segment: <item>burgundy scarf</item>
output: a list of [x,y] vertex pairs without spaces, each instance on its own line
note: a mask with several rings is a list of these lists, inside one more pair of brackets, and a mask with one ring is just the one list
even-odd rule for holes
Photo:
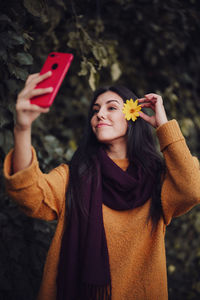
[[89,215],[84,216],[79,209],[73,209],[71,219],[64,233],[61,246],[60,259],[58,267],[57,286],[57,300],[111,300],[111,279],[109,263],[109,258],[103,221],[102,208],[102,203],[113,209],[122,211],[132,209],[142,205],[151,197],[154,182],[154,178],[144,173],[141,166],[136,164],[130,164],[125,172],[119,167],[109,158],[104,150],[100,149],[95,159],[95,174],[88,176],[84,180],[82,188],[80,187],[84,202]]

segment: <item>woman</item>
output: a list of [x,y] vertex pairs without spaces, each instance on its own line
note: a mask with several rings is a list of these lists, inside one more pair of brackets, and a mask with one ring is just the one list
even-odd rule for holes
[[[95,93],[89,112],[88,124],[84,137],[69,166],[64,163],[47,174],[43,174],[39,168],[35,152],[31,145],[31,124],[41,113],[45,113],[49,110],[30,104],[29,99],[34,96],[50,92],[52,88],[34,90],[37,83],[52,75],[47,73],[43,75],[36,74],[29,76],[24,89],[19,95],[16,106],[17,116],[14,132],[15,138],[15,146],[5,158],[4,171],[8,192],[16,200],[27,215],[47,220],[58,219],[56,231],[48,253],[38,300],[47,300],[64,299],[71,300],[88,299],[136,300],[153,299],[168,300],[165,248],[164,240],[166,227],[173,217],[183,214],[200,202],[200,176],[198,160],[192,157],[176,121],[168,121],[161,96],[154,94],[149,94],[139,100],[141,107],[151,109],[154,114],[150,117],[144,112],[135,113],[131,110],[127,115],[129,120],[132,113],[137,119],[127,121],[123,112],[127,112],[124,103],[127,99],[136,99],[135,95],[125,87],[117,87],[101,89]],[[156,127],[156,131],[164,157],[164,163],[154,147],[150,126]]]

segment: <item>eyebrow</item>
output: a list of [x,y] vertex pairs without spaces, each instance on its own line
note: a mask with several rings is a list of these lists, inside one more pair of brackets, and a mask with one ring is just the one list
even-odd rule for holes
[[[106,104],[108,104],[112,102],[118,102],[116,103],[120,104],[118,100],[113,100],[115,99],[106,101]],[[96,103],[94,103],[93,106],[96,106],[100,107],[100,104]]]

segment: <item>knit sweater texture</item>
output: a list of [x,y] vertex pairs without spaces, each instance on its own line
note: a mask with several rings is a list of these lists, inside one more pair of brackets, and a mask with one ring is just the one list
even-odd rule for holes
[[[194,206],[200,203],[200,172],[198,159],[192,156],[186,144],[177,122],[172,120],[159,127],[156,131],[165,160],[167,169],[162,186],[161,197],[163,216],[160,220],[156,230],[151,234],[151,222],[147,223],[151,200],[150,198],[143,206],[127,211],[117,211],[103,205],[103,219],[108,247],[112,287],[112,300],[168,300],[167,277],[165,247],[165,231],[172,218],[184,214]],[[58,220],[56,230],[47,256],[40,288],[37,300],[56,300],[56,280],[61,243],[65,222],[65,200],[69,177],[69,169],[66,164],[62,164],[47,174],[42,173],[38,165],[35,151],[33,148],[33,157],[31,165],[27,168],[12,175],[12,149],[4,161],[4,173],[8,193],[20,206],[23,211],[29,216],[45,220]],[[127,159],[113,161],[125,171],[129,163]]]

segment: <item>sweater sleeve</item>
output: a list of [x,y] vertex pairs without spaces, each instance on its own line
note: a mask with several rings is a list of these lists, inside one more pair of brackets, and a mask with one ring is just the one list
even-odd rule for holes
[[157,134],[160,144],[160,148],[163,153],[166,165],[166,171],[165,176],[162,187],[161,194],[161,199],[165,222],[167,226],[173,217],[179,216],[187,212],[194,206],[200,203],[200,174],[199,163],[197,158],[192,156],[187,146],[178,124],[176,120],[172,120],[157,128]]
[[66,188],[67,188],[69,176],[69,170],[67,165],[63,164],[54,169],[48,174],[42,173],[39,167],[38,162],[34,148],[32,148],[32,160],[31,165],[27,168],[16,173],[12,175],[12,159],[13,149],[7,155],[4,162],[4,175],[5,179],[6,189],[8,193],[19,205],[22,210],[28,215],[32,217],[41,219],[46,220],[54,220],[59,218],[61,211],[65,201]]

